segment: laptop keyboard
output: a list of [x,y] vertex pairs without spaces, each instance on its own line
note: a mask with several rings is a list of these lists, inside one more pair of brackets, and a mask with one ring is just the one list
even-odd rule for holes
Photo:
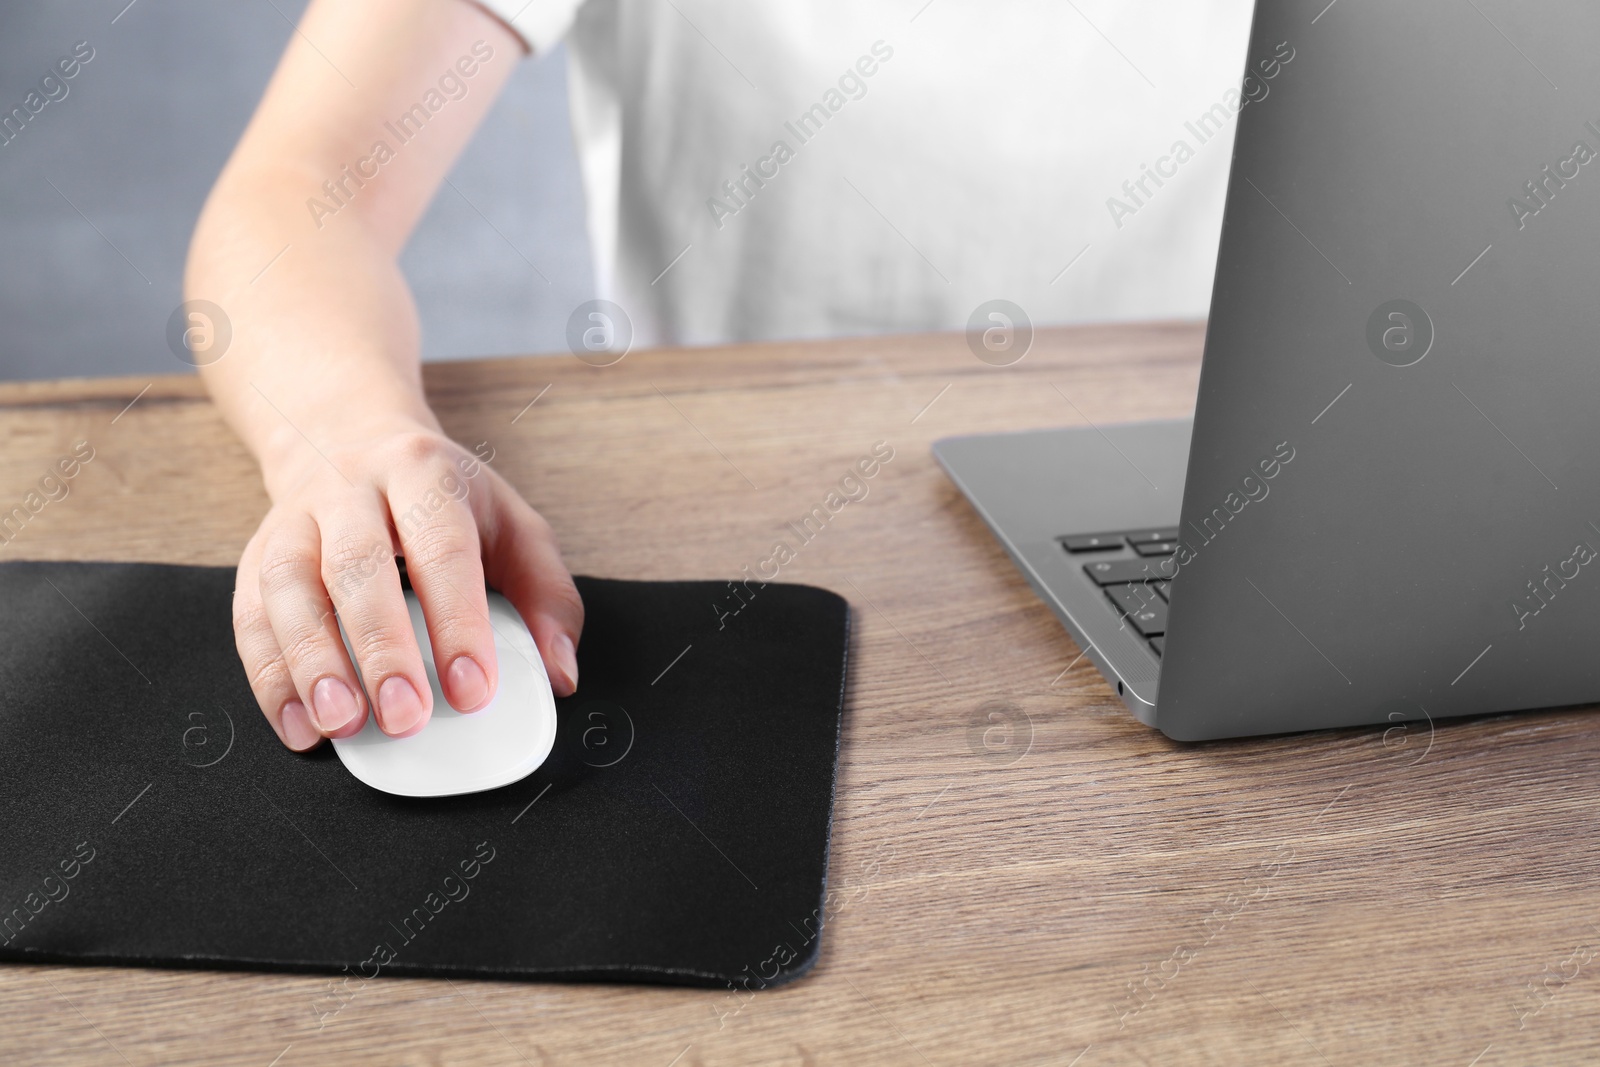
[[1100,587],[1111,604],[1134,630],[1146,639],[1153,652],[1159,657],[1163,654],[1170,582],[1175,570],[1178,531],[1175,527],[1102,534],[1065,536],[1057,538],[1067,553],[1082,560],[1085,574]]

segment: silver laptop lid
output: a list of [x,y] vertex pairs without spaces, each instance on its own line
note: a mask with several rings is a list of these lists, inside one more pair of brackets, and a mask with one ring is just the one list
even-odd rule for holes
[[1182,510],[1184,536],[1157,705],[1158,725],[1175,738],[1204,738],[1589,703],[1600,694],[1600,275],[1600,4],[1543,0],[1340,0],[1330,4],[1261,0],[1257,7],[1227,203]]

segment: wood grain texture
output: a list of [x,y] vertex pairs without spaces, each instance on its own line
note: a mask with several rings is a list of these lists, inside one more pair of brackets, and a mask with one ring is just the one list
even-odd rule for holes
[[[1193,404],[1202,331],[1196,323],[1041,331],[1028,358],[1008,369],[978,363],[958,334],[640,353],[601,370],[564,356],[429,366],[426,383],[448,430],[466,444],[491,443],[495,463],[555,525],[574,571],[627,578],[732,578],[770,549],[879,440],[896,456],[781,575],[833,589],[850,599],[856,623],[830,877],[845,903],[825,933],[820,966],[798,984],[753,996],[669,989],[402,979],[376,981],[320,1029],[315,1008],[326,979],[262,974],[17,966],[0,968],[0,1062],[11,1064],[678,1064],[1264,1064],[1571,1064],[1600,1058],[1600,933],[1591,899],[1600,834],[1590,819],[1600,758],[1600,721],[1584,710],[1203,745],[1178,745],[1133,722],[929,457],[933,439],[956,433],[1183,415]],[[268,505],[252,465],[191,377],[0,385],[0,511],[7,510],[76,439],[97,450],[67,498],[47,505],[0,558],[105,559],[231,564]]]

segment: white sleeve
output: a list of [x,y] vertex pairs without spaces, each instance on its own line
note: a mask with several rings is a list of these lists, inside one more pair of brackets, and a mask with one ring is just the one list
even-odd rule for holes
[[480,6],[499,19],[515,32],[534,56],[542,55],[554,47],[567,32],[583,0],[473,0]]

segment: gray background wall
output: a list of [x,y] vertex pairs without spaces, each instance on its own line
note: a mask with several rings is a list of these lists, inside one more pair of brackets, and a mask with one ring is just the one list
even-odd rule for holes
[[[0,8],[0,112],[9,112],[76,42],[87,40],[96,51],[60,101],[49,103],[0,154],[0,378],[18,379],[184,371],[164,340],[167,318],[179,302],[181,271],[190,232],[212,182],[246,123],[307,0],[106,0],[9,1]],[[401,259],[419,301],[426,359],[563,350],[566,315],[593,292],[592,271],[567,111],[565,56],[560,51],[523,64],[450,177],[466,199],[444,186]]]

